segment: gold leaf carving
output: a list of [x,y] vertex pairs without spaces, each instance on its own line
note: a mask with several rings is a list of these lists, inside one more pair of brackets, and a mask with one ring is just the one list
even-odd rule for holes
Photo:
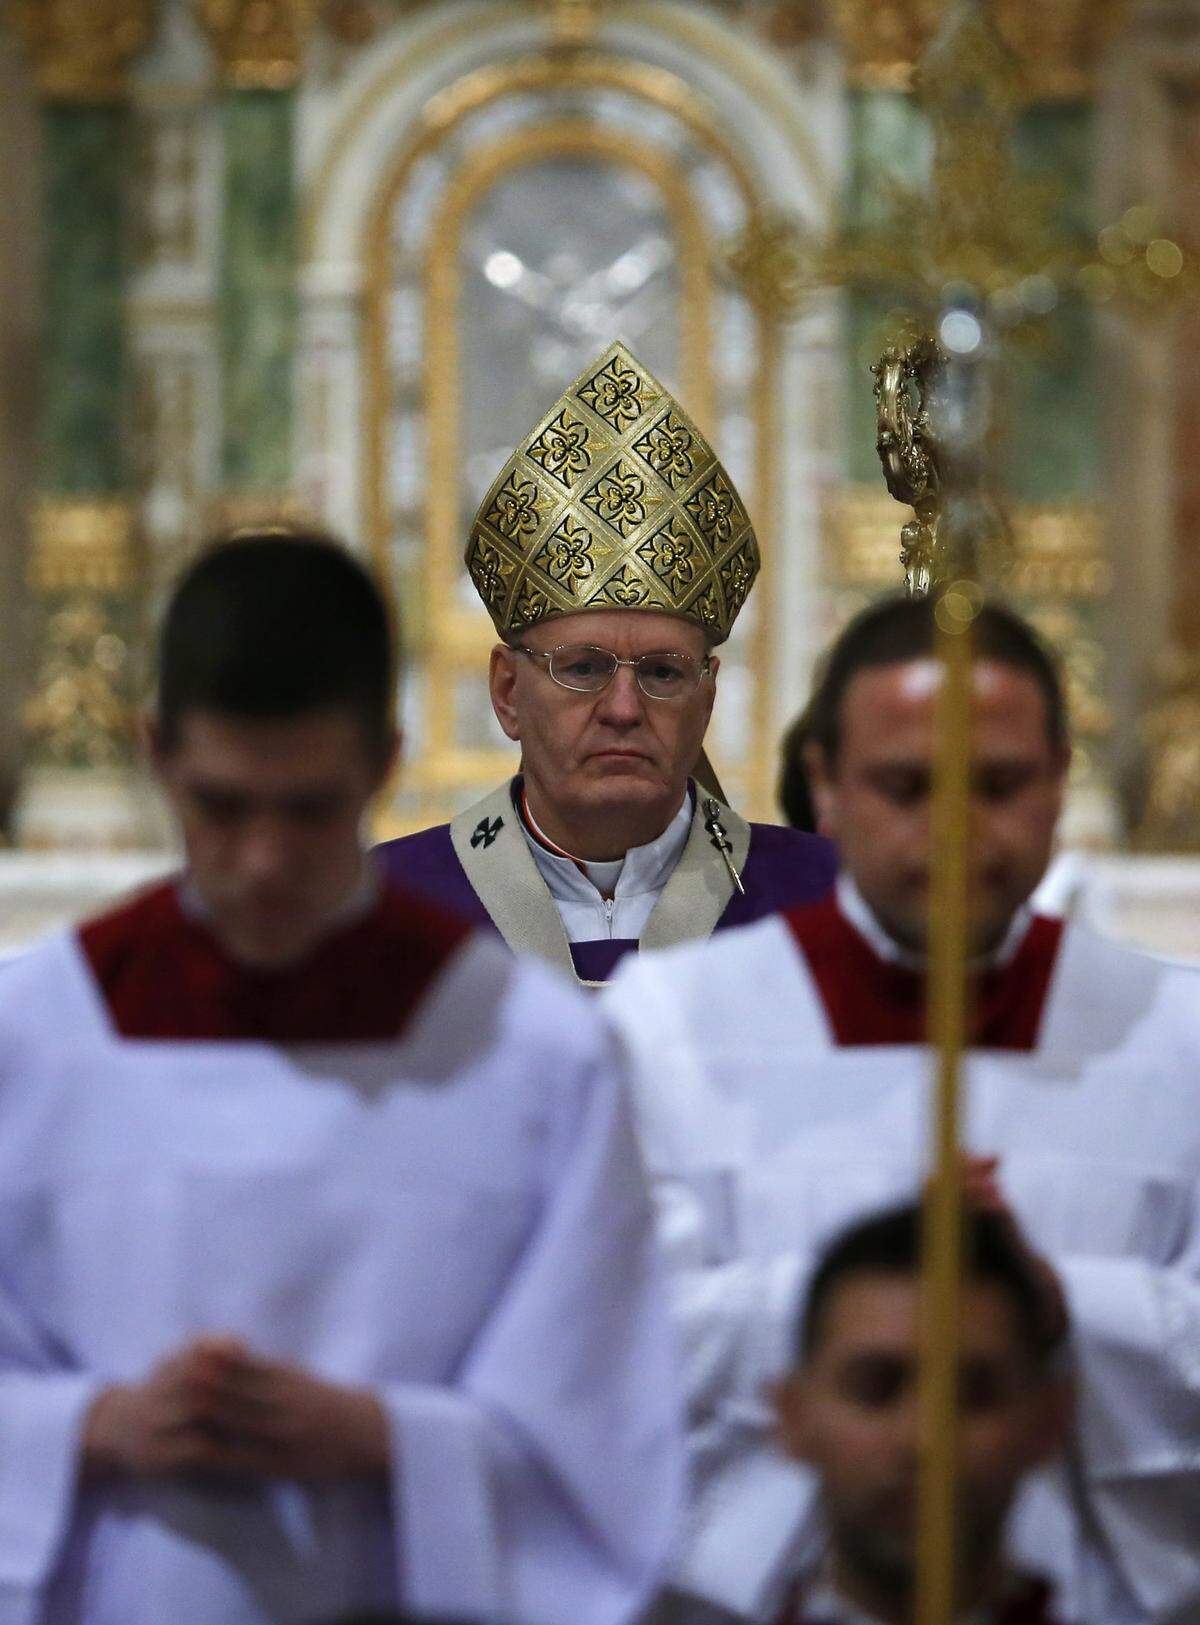
[[238,89],[285,89],[294,85],[300,77],[304,52],[318,13],[318,0],[195,0],[198,18],[212,42],[226,82]]
[[132,61],[149,40],[155,0],[9,0],[8,16],[32,55],[39,93],[47,100],[89,103],[121,100],[128,91],[127,74]]
[[[1126,0],[993,0],[991,11],[1001,35],[1020,61],[1023,88],[1030,100],[1083,99],[1091,93],[1095,65],[1123,19]],[[908,89],[911,85],[915,66],[944,15],[944,0],[832,0],[831,11],[853,81],[871,89]]]

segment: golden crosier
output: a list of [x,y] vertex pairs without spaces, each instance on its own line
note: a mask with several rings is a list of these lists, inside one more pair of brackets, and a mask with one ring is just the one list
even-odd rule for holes
[[38,91],[45,100],[88,103],[121,100],[126,93],[129,66],[150,37],[155,0],[9,0],[8,15],[33,57]]
[[[992,0],[990,10],[1001,35],[1020,61],[1023,94],[1029,101],[1086,99],[1092,92],[1095,68],[1103,50],[1123,20],[1126,0],[1006,0]],[[831,11],[852,79],[866,88],[908,89],[911,85],[915,66],[945,14],[943,0],[832,0]]]
[[225,82],[236,89],[285,89],[294,85],[300,77],[305,49],[317,16],[319,0],[195,0],[198,18],[212,42]]

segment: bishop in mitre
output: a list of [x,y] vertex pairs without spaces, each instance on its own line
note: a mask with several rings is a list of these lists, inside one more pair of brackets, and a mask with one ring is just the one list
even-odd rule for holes
[[547,959],[586,983],[603,982],[629,951],[692,940],[819,897],[832,885],[834,862],[829,843],[798,831],[747,823],[708,785],[702,746],[716,696],[720,645],[728,638],[760,567],[759,549],[747,511],[718,457],[682,407],[621,342],[615,342],[575,380],[512,454],[479,507],[466,550],[466,566],[499,634],[490,663],[490,698],[504,733],[522,747],[520,772],[448,824],[387,844],[381,851],[389,874],[500,934],[514,951]]

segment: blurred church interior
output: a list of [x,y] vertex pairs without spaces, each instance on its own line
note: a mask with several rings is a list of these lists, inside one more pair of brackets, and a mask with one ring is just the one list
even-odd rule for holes
[[[931,0],[8,0],[0,25],[0,181],[0,951],[170,865],[167,833],[138,761],[137,721],[153,682],[146,651],[165,587],[207,532],[267,518],[321,521],[376,563],[404,617],[406,765],[378,815],[380,834],[422,827],[471,802],[514,766],[486,699],[490,627],[460,564],[469,518],[517,438],[615,335],[675,391],[714,442],[752,510],[765,568],[724,659],[710,754],[733,801],[757,818],[774,818],[779,736],[805,700],[818,652],[854,609],[899,581],[900,508],[879,473],[871,369],[898,317],[879,292],[803,281],[804,249],[850,226],[887,226],[897,189],[925,185],[931,144],[913,70],[943,7]],[[995,0],[991,11],[1020,68],[1014,161],[1044,192],[1062,233],[1096,244],[1087,288],[1028,278],[1020,296],[1041,307],[1036,339],[1012,353],[1003,471],[1014,536],[1003,584],[1065,660],[1077,746],[1066,831],[1065,901],[1124,938],[1166,953],[1200,956],[1200,291],[1182,284],[1200,238],[1200,0]]]

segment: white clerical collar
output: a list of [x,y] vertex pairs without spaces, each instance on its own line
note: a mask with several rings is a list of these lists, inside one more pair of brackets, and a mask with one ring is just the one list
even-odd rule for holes
[[[866,902],[850,874],[844,870],[839,873],[836,883],[836,902],[843,916],[865,940],[880,959],[914,970],[924,971],[926,963],[925,956],[905,947],[894,940],[878,920]],[[1011,962],[1026,934],[1033,918],[1033,912],[1027,903],[1017,910],[1000,944],[991,952],[969,962],[968,969],[979,970],[1003,967]]]
[[585,901],[593,905],[598,897],[608,897],[620,902],[662,892],[685,847],[692,824],[691,794],[685,794],[681,806],[663,832],[651,842],[629,849],[622,859],[590,863],[550,849],[546,835],[539,829],[523,797],[520,826],[538,868],[556,901]]

